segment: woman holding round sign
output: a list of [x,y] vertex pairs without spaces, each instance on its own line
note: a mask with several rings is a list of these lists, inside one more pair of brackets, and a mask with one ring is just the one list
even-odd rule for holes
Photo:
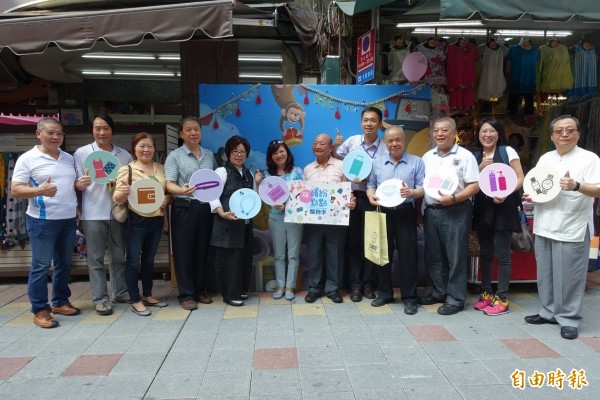
[[[166,307],[167,303],[152,297],[154,259],[162,234],[165,210],[170,200],[170,196],[165,196],[166,182],[163,165],[153,161],[153,157],[156,149],[154,137],[145,132],[140,132],[132,137],[132,148],[133,160],[130,164],[122,166],[119,170],[113,199],[115,203],[122,204],[128,201],[129,213],[125,226],[126,256],[126,267],[125,276],[133,312],[141,316],[147,316],[151,314],[146,306]],[[138,284],[138,271],[140,271],[142,283],[142,295],[140,295]],[[129,183],[129,171],[131,167],[131,183]]]
[[[286,300],[290,301],[295,298],[294,291],[296,284],[296,279],[299,263],[299,257],[302,239],[303,225],[284,222],[284,215],[285,203],[289,194],[289,189],[274,178],[286,181],[303,180],[303,174],[301,169],[294,165],[294,158],[287,145],[282,140],[274,140],[269,143],[266,158],[267,170],[264,175],[259,170],[254,177],[263,201],[270,205],[269,220],[269,228],[272,238],[274,257],[275,274],[278,287],[273,295],[273,299],[280,299],[285,296]],[[287,276],[286,273],[286,252],[288,257]]]
[[[483,118],[478,124],[475,131],[483,150],[474,153],[479,165],[480,175],[479,182],[480,192],[475,195],[473,213],[473,226],[479,236],[482,277],[481,294],[474,307],[488,315],[500,315],[510,312],[507,297],[511,273],[511,240],[513,232],[519,232],[521,228],[518,213],[520,202],[520,190],[523,184],[524,176],[519,157],[513,148],[505,145],[505,131],[501,122],[493,118]],[[494,255],[497,259],[498,269],[498,283],[495,295],[492,290],[492,266]]]
[[260,199],[256,193],[252,194],[254,183],[254,178],[251,173],[244,165],[250,153],[250,145],[248,140],[238,135],[234,135],[228,139],[225,145],[225,152],[228,159],[223,166],[215,170],[224,185],[221,197],[210,202],[211,211],[215,214],[212,233],[211,244],[216,247],[215,262],[215,270],[220,289],[224,302],[232,306],[242,306],[247,298],[252,268],[253,248],[254,241],[252,219],[258,212],[261,206]]

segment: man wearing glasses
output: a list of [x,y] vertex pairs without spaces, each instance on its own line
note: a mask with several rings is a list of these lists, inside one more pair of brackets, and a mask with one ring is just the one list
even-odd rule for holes
[[104,257],[107,247],[110,257],[109,272],[113,298],[115,302],[121,303],[128,302],[127,288],[125,280],[125,248],[122,230],[122,224],[112,218],[111,211],[113,203],[111,192],[106,184],[101,184],[82,179],[88,176],[89,172],[83,168],[87,156],[93,152],[101,150],[110,152],[117,157],[122,166],[129,163],[133,160],[129,152],[117,146],[112,143],[115,126],[111,116],[103,114],[93,117],[92,132],[95,141],[76,150],[74,157],[78,180],[75,186],[77,190],[82,191],[81,219],[84,233],[87,242],[89,279],[94,303],[97,314],[105,316],[113,313],[107,287],[107,280],[104,265]]
[[[587,273],[590,237],[593,233],[593,202],[595,197],[600,197],[600,160],[597,155],[577,146],[580,135],[580,124],[578,119],[569,115],[561,115],[551,122],[551,139],[557,149],[541,155],[536,167],[546,166],[557,170],[561,176],[560,183],[561,190],[557,197],[545,203],[535,203],[535,212],[534,227],[538,293],[542,305],[538,314],[526,316],[525,321],[531,324],[561,324],[561,337],[574,340],[578,335],[578,329]],[[525,193],[524,198],[529,201],[529,196]]]
[[[71,305],[69,299],[71,292],[68,285],[71,271],[73,246],[75,242],[77,200],[74,186],[76,175],[73,157],[60,149],[64,139],[64,134],[61,124],[53,118],[42,118],[37,125],[36,135],[41,143],[17,158],[12,179],[11,192],[15,198],[29,199],[26,214],[27,231],[30,239],[32,258],[28,281],[28,294],[34,316],[33,320],[35,324],[43,328],[53,328],[59,325],[53,314],[72,316],[80,313],[79,309]],[[51,305],[48,304],[47,276],[54,257],[55,261],[52,278],[53,283]]]

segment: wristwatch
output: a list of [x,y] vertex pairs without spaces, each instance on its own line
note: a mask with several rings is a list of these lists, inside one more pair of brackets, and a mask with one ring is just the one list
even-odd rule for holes
[[575,189],[574,187],[573,191],[579,191],[580,187],[580,183],[578,182],[576,182]]
[[454,194],[452,194],[451,198],[452,196],[452,202],[456,202],[456,195]]

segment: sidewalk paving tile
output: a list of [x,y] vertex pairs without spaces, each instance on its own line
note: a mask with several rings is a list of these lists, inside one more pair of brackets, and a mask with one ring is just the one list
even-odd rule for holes
[[295,347],[289,348],[281,348],[261,349],[257,349],[254,353],[252,367],[254,370],[273,369],[281,369],[298,368],[298,358],[297,351]]
[[8,380],[16,373],[34,359],[33,357],[4,357],[0,359],[0,380]]
[[438,325],[411,325],[407,327],[407,328],[417,340],[421,342],[428,341],[456,341],[456,339],[444,326]]
[[522,358],[557,358],[561,356],[558,353],[550,348],[539,340],[534,338],[529,339],[503,339],[500,341],[515,354]]
[[96,375],[105,376],[109,374],[122,357],[124,355],[116,353],[117,354],[88,355],[81,355],[63,372],[62,376],[83,376]]

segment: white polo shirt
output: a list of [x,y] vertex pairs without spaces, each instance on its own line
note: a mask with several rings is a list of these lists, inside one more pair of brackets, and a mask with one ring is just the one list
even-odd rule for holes
[[[111,220],[112,199],[112,194],[109,190],[108,184],[101,184],[93,183],[82,192],[82,205],[81,220]],[[76,171],[78,180],[84,175],[84,164],[88,155],[95,151],[101,150],[97,143],[94,143],[84,146],[76,150],[74,154]],[[117,146],[113,145],[112,154],[116,156],[122,166],[132,162],[132,157],[129,152]]]
[[48,220],[57,220],[74,218],[76,214],[77,202],[74,185],[76,178],[76,174],[73,157],[69,154],[60,150],[59,156],[57,160],[39,150],[37,145],[19,157],[15,164],[12,181],[27,184],[32,187],[39,187],[50,177],[50,183],[58,187],[55,197],[38,196],[28,199],[28,206],[26,214],[34,218]]
[[[425,165],[425,173],[426,175],[432,171],[442,168],[443,169],[454,170],[458,177],[458,186],[454,193],[455,194],[463,190],[467,184],[479,181],[479,168],[476,159],[472,153],[459,145],[454,144],[451,150],[442,156],[438,152],[437,147],[432,149],[425,153],[422,159]],[[439,202],[425,193],[425,200],[426,204],[436,204]]]

